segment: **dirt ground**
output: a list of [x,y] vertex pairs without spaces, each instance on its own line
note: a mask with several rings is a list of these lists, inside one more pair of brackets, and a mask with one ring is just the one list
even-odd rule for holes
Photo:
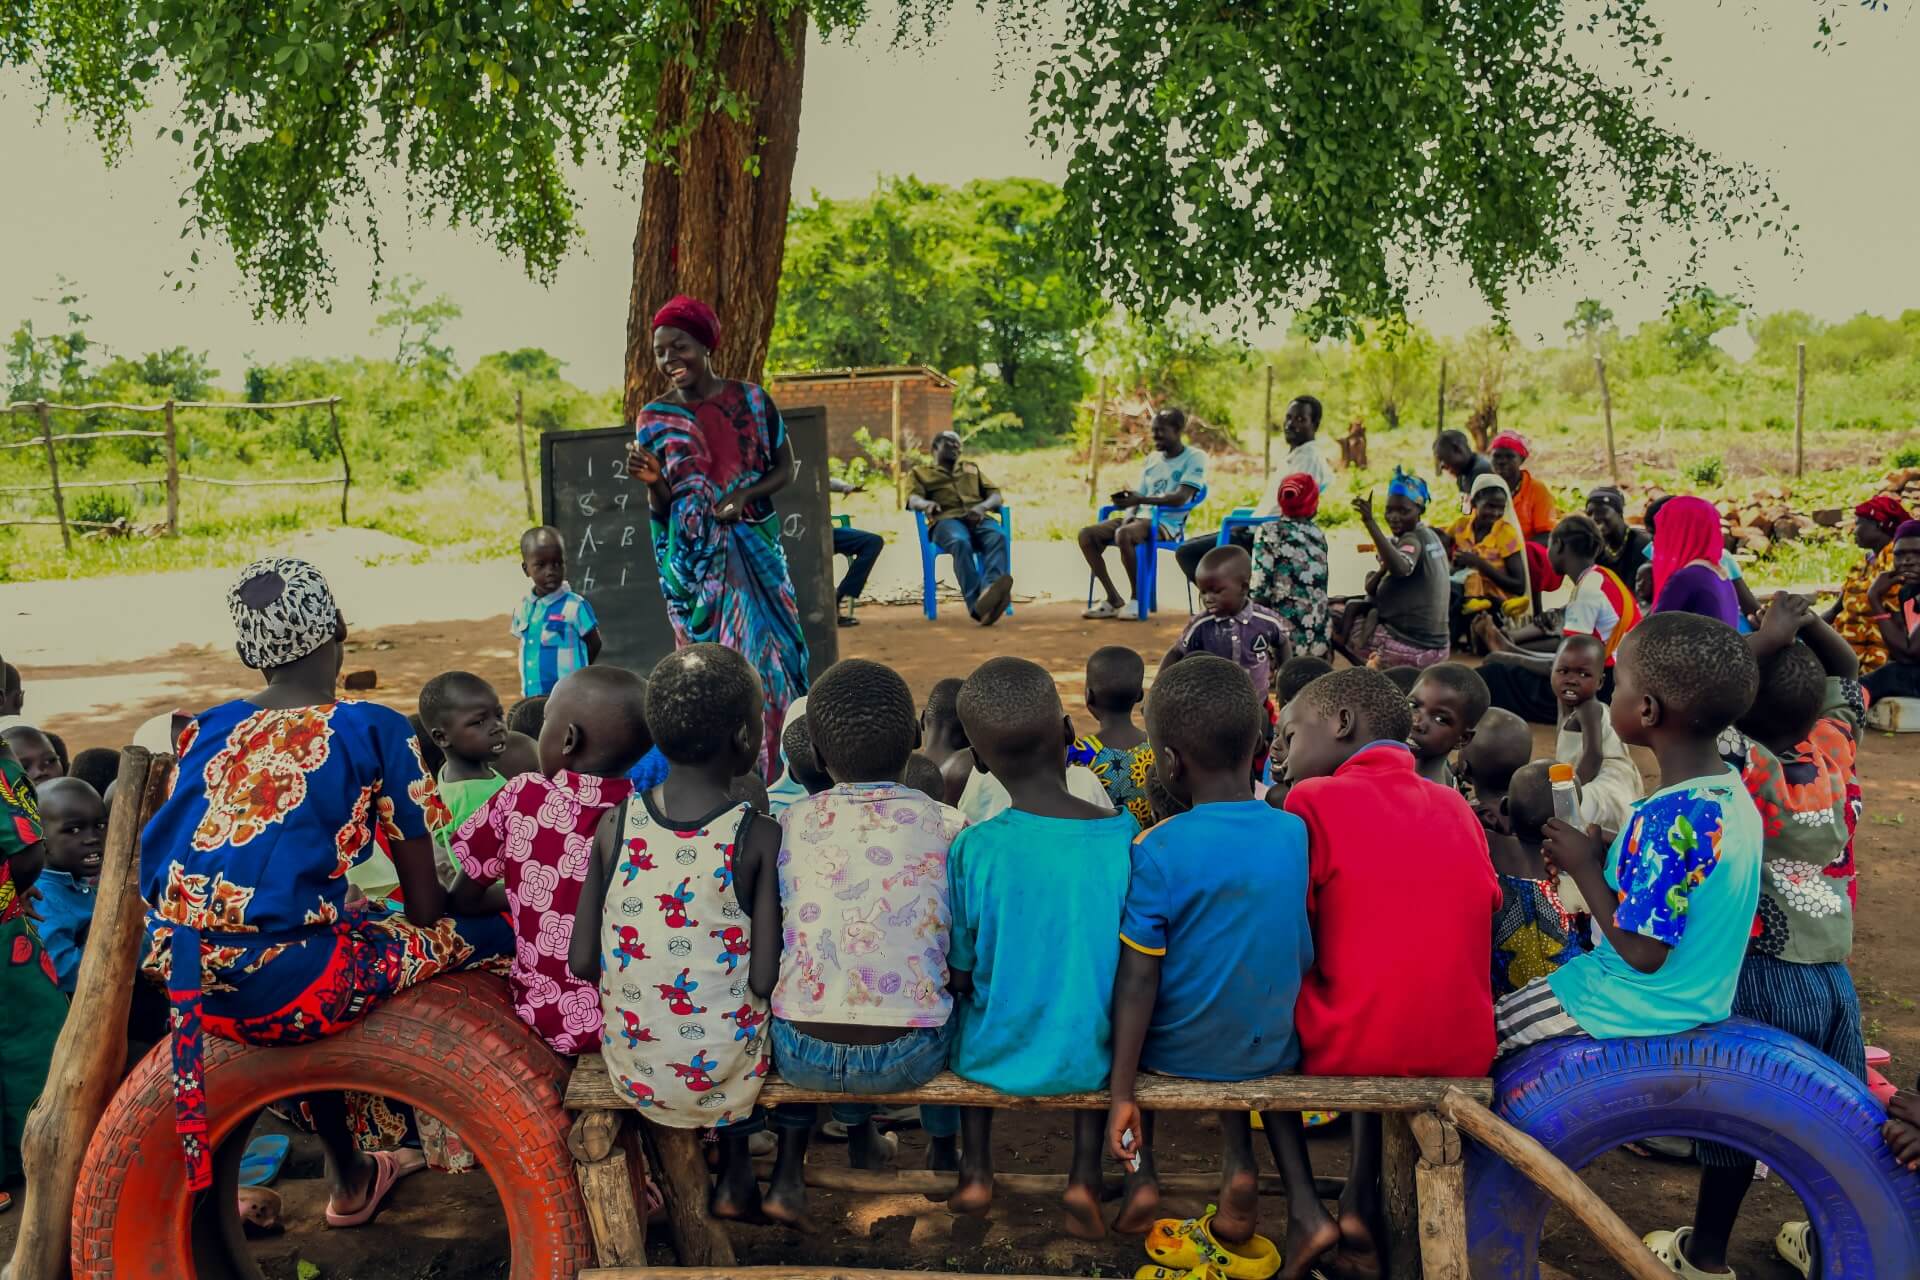
[[[838,1264],[1033,1274],[1128,1275],[1146,1259],[1135,1240],[1086,1245],[1056,1233],[1051,1203],[1003,1195],[987,1222],[956,1218],[919,1196],[855,1197],[815,1191],[819,1232],[804,1236],[764,1226],[736,1230],[743,1263]],[[372,1232],[329,1232],[322,1227],[318,1159],[305,1145],[282,1182],[291,1230],[255,1248],[268,1275],[294,1280],[303,1261],[317,1267],[319,1279],[409,1280],[505,1275],[505,1238],[490,1184],[483,1175],[417,1177],[402,1186]],[[1866,809],[1856,842],[1860,876],[1853,972],[1861,994],[1868,1041],[1892,1052],[1896,1080],[1910,1080],[1920,1068],[1920,961],[1899,918],[1920,892],[1920,778],[1913,741],[1872,733],[1861,746]],[[913,607],[863,608],[861,627],[841,632],[843,654],[887,661],[923,696],[933,682],[1002,653],[1027,657],[1053,670],[1070,710],[1079,710],[1085,656],[1102,643],[1131,643],[1153,664],[1184,622],[1184,611],[1169,612],[1148,624],[1081,621],[1076,606],[1022,606],[1016,616],[986,632],[957,617],[928,624]],[[453,667],[475,671],[509,694],[518,684],[511,655],[500,642],[507,621],[495,619],[389,627],[355,634],[347,669],[374,668],[380,681],[369,697],[409,711],[424,679]],[[1636,1231],[1681,1225],[1691,1216],[1693,1167],[1614,1152],[1588,1168],[1584,1176]],[[26,669],[25,680],[141,674],[165,667],[199,706],[247,691],[256,680],[227,653],[182,648],[162,659],[111,667]],[[1749,1197],[1731,1261],[1742,1276],[1786,1280],[1796,1274],[1773,1255],[1771,1240],[1780,1222],[1801,1215],[1794,1196],[1772,1178]],[[1064,1115],[1007,1113],[996,1128],[996,1152],[1004,1172],[1064,1171],[1071,1141]],[[140,722],[182,701],[173,692],[137,697],[53,725],[74,748],[125,743]],[[1218,1168],[1211,1117],[1168,1117],[1156,1144],[1163,1170],[1201,1172]],[[1542,1252],[1549,1273],[1594,1280],[1615,1274],[1580,1228],[1557,1216],[1550,1221]],[[1338,1175],[1345,1164],[1344,1128],[1314,1140],[1315,1171]],[[902,1165],[914,1168],[924,1157],[923,1137],[911,1130],[904,1137]],[[0,1217],[0,1257],[10,1250],[18,1214]],[[844,1160],[841,1149],[821,1145],[815,1160]],[[1283,1206],[1268,1200],[1265,1222],[1279,1224]],[[1202,1207],[1175,1197],[1169,1207],[1188,1212]]]

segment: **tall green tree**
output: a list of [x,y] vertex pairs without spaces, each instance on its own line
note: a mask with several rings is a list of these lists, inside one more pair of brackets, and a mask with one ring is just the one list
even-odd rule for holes
[[[1610,249],[1636,267],[1663,229],[1687,235],[1687,276],[1716,234],[1786,235],[1779,202],[1759,173],[1707,151],[1654,114],[1661,94],[1678,96],[1649,0],[1497,0],[1467,5],[1398,0],[1276,0],[1263,4],[1063,0],[1063,12],[997,0],[992,8],[1016,62],[1033,62],[1034,137],[1067,158],[1063,219],[1080,278],[1141,315],[1242,304],[1259,317],[1301,307],[1321,332],[1401,310],[1433,262],[1461,261],[1494,309],[1574,251]],[[867,0],[554,0],[472,5],[434,0],[19,0],[0,9],[0,65],[19,66],[120,155],[150,105],[193,169],[183,200],[191,230],[227,241],[265,309],[286,314],[324,301],[334,278],[325,233],[343,226],[381,248],[383,228],[369,193],[392,177],[416,215],[474,226],[541,279],[550,278],[579,233],[568,170],[596,156],[642,178],[627,324],[627,408],[657,389],[647,319],[661,299],[683,289],[714,301],[727,326],[726,370],[756,377],[771,334],[798,133],[807,28],[846,33],[875,17]],[[933,35],[953,0],[899,0],[895,39]],[[1840,0],[1815,0],[1823,43]]]
[[1683,370],[1702,366],[1711,362],[1719,352],[1712,342],[1716,334],[1738,323],[1743,306],[1737,300],[1700,284],[1669,306],[1659,323],[1661,340],[1677,367]]
[[1423,402],[1432,380],[1437,347],[1428,330],[1398,314],[1357,332],[1352,369],[1365,398],[1365,402],[1380,412],[1390,430],[1399,428],[1401,412],[1411,405]]
[[1032,432],[1049,435],[1067,429],[1083,389],[1082,351],[1094,322],[1105,309],[1097,295],[1078,281],[1057,231],[1062,196],[1057,186],[1035,179],[976,180],[956,189],[908,177],[883,180],[871,196],[855,200],[815,199],[796,210],[791,221],[773,344],[773,360],[786,368],[925,363],[949,372],[971,367],[983,376],[986,414],[1012,413]]

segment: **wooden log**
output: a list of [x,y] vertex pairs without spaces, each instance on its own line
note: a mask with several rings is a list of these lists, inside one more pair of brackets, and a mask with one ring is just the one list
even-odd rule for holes
[[1088,483],[1090,504],[1097,510],[1099,506],[1098,481],[1100,466],[1100,453],[1102,446],[1101,433],[1102,417],[1106,403],[1106,379],[1103,374],[1099,380],[1097,397],[1094,403],[1090,442]]
[[[1144,1109],[1179,1111],[1257,1110],[1404,1112],[1431,1111],[1453,1091],[1469,1099],[1491,1101],[1493,1084],[1487,1079],[1312,1077],[1292,1075],[1223,1083],[1143,1075],[1135,1089]],[[887,1105],[953,1104],[1012,1110],[1107,1110],[1110,1096],[1102,1091],[1037,1098],[1014,1097],[948,1073],[919,1089],[895,1094],[864,1096],[859,1101]],[[609,1079],[603,1060],[597,1054],[581,1056],[569,1082],[565,1106],[577,1110],[632,1110],[631,1100]],[[781,1081],[776,1073],[768,1076],[759,1096],[760,1103],[846,1101],[846,1095],[800,1089]]]
[[165,406],[164,448],[166,467],[165,477],[167,510],[167,527],[169,536],[178,536],[179,486],[178,443],[173,400],[169,400]]
[[576,1161],[587,1163],[606,1159],[616,1144],[622,1125],[622,1117],[618,1112],[604,1111],[593,1111],[580,1114],[573,1123],[567,1140],[569,1149]]
[[[164,439],[164,432],[129,430],[52,434],[51,438],[54,443],[85,441],[116,438],[139,438]],[[43,447],[43,438],[37,437],[26,441],[0,445],[0,450]],[[48,404],[49,411],[66,407]]]
[[1381,1161],[1382,1207],[1387,1239],[1386,1280],[1420,1280],[1420,1220],[1424,1206],[1417,1198],[1415,1166],[1417,1162],[1417,1149],[1409,1127],[1410,1118],[1402,1113],[1382,1116],[1382,1156]]
[[1272,477],[1272,463],[1271,459],[1274,428],[1272,409],[1275,372],[1270,362],[1265,369],[1265,406],[1263,422],[1263,485]]
[[708,1172],[697,1130],[668,1128],[645,1121],[641,1127],[655,1179],[663,1199],[668,1226],[679,1261],[685,1267],[723,1267],[721,1274],[733,1274],[734,1251],[726,1230],[708,1214]]
[[585,1112],[572,1124],[567,1143],[576,1161],[576,1171],[599,1263],[604,1267],[645,1263],[645,1227],[639,1213],[631,1167],[620,1142],[622,1118],[617,1112]]
[[69,1014],[58,1038],[49,1077],[24,1126],[21,1147],[28,1188],[9,1274],[21,1280],[55,1280],[68,1274],[75,1188],[86,1149],[125,1068],[127,1020],[134,986],[145,911],[138,885],[140,835],[147,819],[164,799],[173,759],[130,746],[122,751],[116,785],[117,802],[110,816],[93,918]]
[[337,408],[339,401],[337,396],[326,401],[329,412],[330,431],[342,464],[342,473],[340,480],[342,487],[340,504],[341,522],[344,526],[348,521],[348,508],[351,483],[351,468],[339,423]]
[[1465,1163],[1459,1160],[1445,1164],[1435,1164],[1423,1158],[1417,1162],[1415,1174],[1420,1205],[1419,1228],[1420,1274],[1424,1280],[1470,1280],[1465,1200]]
[[1507,1161],[1573,1215],[1632,1280],[1672,1280],[1672,1271],[1652,1256],[1638,1236],[1572,1171],[1536,1140],[1505,1122],[1480,1102],[1461,1092],[1447,1094],[1436,1110],[1495,1155]]
[[[871,1171],[811,1162],[803,1168],[803,1182],[807,1187],[846,1193],[945,1196],[956,1190],[958,1177],[956,1173],[924,1170]],[[1049,1197],[1061,1195],[1067,1184],[1066,1174],[1020,1174],[997,1172],[993,1178],[996,1191],[1022,1196]],[[1162,1193],[1210,1196],[1220,1191],[1221,1179],[1218,1174],[1160,1174],[1158,1181]],[[1315,1178],[1316,1193],[1323,1199],[1337,1199],[1344,1191],[1346,1179],[1335,1177]],[[1284,1180],[1274,1175],[1259,1176],[1259,1195],[1284,1196]],[[1105,1175],[1103,1186],[1108,1191],[1117,1192],[1124,1187],[1124,1178],[1118,1172]],[[756,1174],[764,1180],[771,1174],[772,1161],[765,1160],[756,1162]]]
[[57,454],[50,425],[51,421],[48,404],[43,400],[38,403],[38,414],[56,515],[65,551],[71,551],[71,532],[68,526],[63,495],[61,490]]

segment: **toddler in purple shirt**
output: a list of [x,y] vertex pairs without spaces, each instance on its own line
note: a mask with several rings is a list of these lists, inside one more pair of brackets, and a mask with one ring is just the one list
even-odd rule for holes
[[1203,612],[1197,615],[1160,662],[1161,673],[1182,658],[1202,652],[1228,659],[1248,674],[1258,699],[1271,710],[1271,684],[1273,672],[1291,656],[1286,624],[1272,610],[1250,601],[1251,560],[1247,550],[1231,544],[1210,550],[1202,560],[1194,578],[1202,596]]

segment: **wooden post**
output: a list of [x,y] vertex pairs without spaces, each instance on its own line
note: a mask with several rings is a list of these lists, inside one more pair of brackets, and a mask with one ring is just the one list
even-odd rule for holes
[[1436,418],[1436,438],[1444,429],[1445,405],[1447,386],[1447,361],[1443,355],[1440,363]]
[[351,483],[351,469],[339,424],[337,410],[339,399],[336,395],[328,400],[328,406],[331,432],[342,466],[341,521],[344,526],[348,521],[348,502]]
[[71,551],[71,534],[66,518],[64,499],[60,485],[57,456],[52,436],[50,408],[46,401],[38,400],[36,406],[50,477],[53,498],[64,549]]
[[1419,1207],[1416,1197],[1416,1177],[1417,1149],[1409,1125],[1409,1117],[1404,1113],[1382,1115],[1382,1201],[1387,1237],[1387,1256],[1384,1274],[1388,1280],[1420,1280]]
[[1410,1129],[1422,1153],[1415,1170],[1419,1204],[1421,1272],[1423,1280],[1470,1280],[1466,1217],[1465,1170],[1459,1133],[1454,1124],[1430,1112],[1413,1116]]
[[175,416],[175,401],[170,397],[165,406],[164,445],[166,464],[166,479],[167,525],[169,536],[178,536],[179,489],[178,443]]
[[1602,404],[1609,469],[1613,484],[1617,488],[1621,484],[1617,458],[1609,387],[1607,381],[1604,357],[1596,353],[1594,358]]
[[891,419],[892,477],[896,494],[896,506],[904,505],[904,491],[902,475],[902,424],[901,383],[897,378],[891,383]]
[[1263,423],[1263,484],[1271,477],[1272,471],[1271,457],[1273,432],[1274,426],[1272,412],[1274,373],[1273,367],[1269,363],[1265,371],[1265,407]]
[[708,1215],[709,1177],[697,1130],[672,1128],[642,1121],[642,1129],[656,1181],[664,1203],[669,1229],[680,1265],[731,1267],[735,1260],[731,1241],[723,1227]]
[[28,1188],[15,1249],[7,1271],[18,1280],[38,1280],[67,1275],[71,1245],[71,1225],[78,1174],[91,1137],[122,1076],[125,1063],[127,1021],[144,927],[144,908],[138,885],[140,834],[146,820],[164,799],[172,765],[171,756],[154,756],[142,747],[123,749],[115,789],[119,800],[110,816],[94,913],[69,1014],[58,1038],[48,1079],[26,1122],[20,1143]]
[[1099,380],[1091,433],[1088,482],[1090,504],[1097,509],[1099,505],[1098,481],[1102,443],[1101,428],[1106,398],[1107,383],[1104,374]]
[[620,1144],[622,1117],[617,1111],[592,1111],[580,1113],[569,1133],[568,1146],[575,1159],[578,1179],[596,1249],[597,1262],[603,1267],[645,1264],[645,1230],[636,1205],[635,1184],[626,1155]]
[[[1800,342],[1793,352],[1793,401],[1793,479],[1798,480],[1807,470],[1807,344]],[[60,501],[56,486],[56,501]]]
[[523,392],[516,388],[516,425],[518,440],[519,464],[522,477],[527,516],[530,525],[537,523],[527,452],[524,419]]

